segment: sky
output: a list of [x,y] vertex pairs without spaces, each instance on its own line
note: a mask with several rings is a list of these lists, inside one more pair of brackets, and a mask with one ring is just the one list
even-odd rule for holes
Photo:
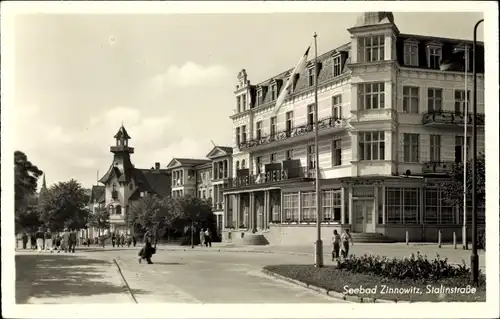
[[[66,14],[56,15],[42,14],[17,16],[15,20],[14,39],[15,60],[14,73],[15,92],[13,116],[14,149],[24,151],[30,160],[46,173],[47,185],[76,178],[85,188],[96,184],[97,177],[106,173],[113,160],[108,148],[115,143],[113,137],[123,122],[131,138],[130,145],[136,148],[131,160],[137,168],[149,168],[159,161],[163,169],[174,157],[204,158],[213,146],[211,141],[218,145],[231,146],[232,126],[229,118],[235,107],[234,91],[238,72],[245,67],[251,83],[257,83],[293,67],[311,41],[314,31],[318,34],[318,55],[350,41],[347,29],[353,26],[359,13],[272,13],[266,14],[160,14],[114,15]],[[472,40],[472,26],[482,17],[481,13],[395,13],[395,22],[401,33],[419,34]]]

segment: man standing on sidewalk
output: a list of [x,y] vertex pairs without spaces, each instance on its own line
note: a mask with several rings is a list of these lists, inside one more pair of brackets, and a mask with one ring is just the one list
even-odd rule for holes
[[42,252],[43,248],[44,240],[44,233],[41,226],[35,234],[37,250],[38,252]]
[[77,240],[77,235],[75,230],[71,230],[69,236],[69,252],[75,253],[75,249]]
[[52,253],[53,250],[52,235],[49,229],[47,229],[44,235],[45,237],[45,247],[44,251],[46,252],[50,251]]

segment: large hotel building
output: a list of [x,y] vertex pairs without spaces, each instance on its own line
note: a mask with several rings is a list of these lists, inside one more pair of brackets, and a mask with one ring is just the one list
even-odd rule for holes
[[[293,70],[288,70],[256,84],[249,82],[251,70],[238,72],[235,94],[235,112],[231,115],[233,143],[232,147],[214,146],[204,159],[173,158],[164,170],[157,165],[150,170],[135,169],[129,159],[128,135],[123,127],[117,135],[117,145],[111,148],[115,159],[106,175],[102,177],[101,198],[93,201],[110,209],[113,228],[124,227],[124,217],[119,210],[148,192],[167,194],[175,197],[189,194],[210,200],[217,219],[217,230],[223,241],[247,244],[312,244],[316,238],[315,167],[319,166],[320,173],[321,223],[323,240],[328,242],[334,229],[350,229],[358,241],[379,241],[404,240],[408,231],[410,241],[436,241],[440,230],[444,240],[450,239],[454,231],[460,239],[463,222],[463,207],[452,207],[445,202],[442,187],[453,164],[463,162],[464,148],[471,144],[471,128],[464,139],[464,122],[472,123],[472,113],[464,114],[466,98],[472,102],[472,41],[405,34],[399,32],[391,12],[373,12],[361,14],[353,27],[348,30],[352,40],[318,57],[319,67],[310,60],[304,72],[293,79],[293,89],[276,115],[276,100]],[[476,56],[478,122],[478,152],[484,152],[484,48],[480,42]],[[319,144],[317,150],[314,141],[314,82],[316,69],[318,82]],[[463,58],[456,60],[457,52],[468,52],[467,66]],[[479,209],[479,223],[484,225],[484,208]],[[465,70],[468,74],[467,95],[465,88]]]
[[[235,94],[236,110],[233,116],[233,170],[228,188],[224,189],[224,240],[246,243],[296,244],[313,243],[316,237],[315,166],[320,166],[322,240],[329,241],[333,229],[348,228],[362,240],[404,240],[407,230],[411,241],[436,240],[440,229],[445,238],[451,238],[454,231],[460,237],[464,214],[459,207],[451,207],[444,201],[441,185],[453,163],[463,161],[463,147],[470,144],[471,134],[464,138],[464,116],[472,123],[471,114],[463,114],[466,95],[471,101],[472,75],[468,80],[468,95],[465,94],[465,68],[472,74],[472,63],[466,66],[464,60],[451,59],[443,72],[443,62],[455,52],[466,49],[472,61],[472,43],[468,41],[399,33],[391,12],[362,13],[353,27],[348,30],[352,40],[318,57],[319,68],[311,60],[304,73],[296,77],[292,92],[276,115],[274,111],[277,97],[291,74],[289,70],[256,84],[249,82],[251,70],[239,72]],[[479,74],[477,103],[479,115],[478,151],[484,153],[484,50],[480,44],[475,66]],[[318,82],[319,144],[316,150],[314,142],[314,70],[319,69]],[[478,221],[484,224],[484,208]],[[319,163],[315,159],[315,152],[319,152]]]

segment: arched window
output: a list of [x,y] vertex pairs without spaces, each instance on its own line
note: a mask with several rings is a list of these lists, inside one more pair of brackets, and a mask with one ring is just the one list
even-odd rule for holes
[[113,215],[114,213],[114,207],[111,205],[108,206],[108,211],[110,215]]
[[239,170],[240,168],[240,162],[238,161],[236,161],[236,170]]
[[241,169],[245,169],[245,163],[246,165],[244,158],[241,163]]
[[118,215],[121,215],[122,213],[121,209],[122,210],[120,205],[117,205],[115,208],[116,212],[114,212]]

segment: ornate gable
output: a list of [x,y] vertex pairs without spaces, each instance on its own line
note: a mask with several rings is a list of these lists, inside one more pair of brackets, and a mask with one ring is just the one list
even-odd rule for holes
[[224,150],[216,146],[205,156],[210,159],[215,158],[226,156],[229,155]]
[[182,163],[178,161],[178,160],[174,158],[175,159],[172,159],[170,163],[167,165],[167,169],[175,168],[178,167],[182,166]]

